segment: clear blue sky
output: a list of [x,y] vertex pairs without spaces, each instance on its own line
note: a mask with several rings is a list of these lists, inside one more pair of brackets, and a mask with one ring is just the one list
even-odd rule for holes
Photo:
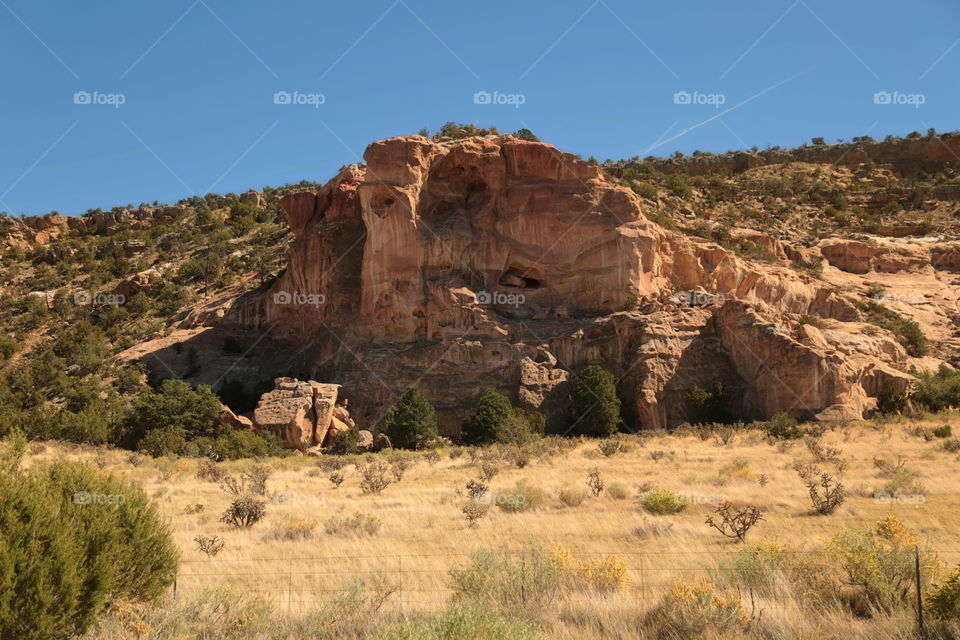
[[[369,141],[438,127],[448,119],[497,126],[502,132],[527,127],[561,149],[600,159],[773,145],[794,146],[816,135],[831,139],[959,128],[960,4],[953,0],[750,0],[729,2],[608,0],[454,2],[450,0],[371,0],[364,2],[209,0],[99,0],[92,2],[0,0],[2,155],[0,159],[0,211],[79,214],[89,208],[157,200],[170,202],[194,194],[235,192],[307,179],[325,181],[342,165],[355,161]],[[279,90],[308,103],[321,93],[324,104],[274,104]],[[475,104],[477,91],[498,92],[507,104]],[[106,104],[74,104],[78,90]],[[889,91],[891,104],[874,104],[877,91]],[[678,90],[690,93],[690,105],[674,102]]]

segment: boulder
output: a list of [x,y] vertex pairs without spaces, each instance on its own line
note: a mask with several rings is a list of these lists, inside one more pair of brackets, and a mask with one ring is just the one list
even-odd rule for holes
[[373,450],[378,452],[384,450],[393,448],[390,438],[386,434],[380,433],[373,438]]
[[299,449],[304,449],[314,444],[315,421],[314,406],[314,387],[309,383],[290,378],[278,378],[275,382],[275,389],[261,396],[254,413],[254,424],[257,429],[270,431],[279,437],[286,447]]
[[136,294],[150,291],[153,287],[157,285],[160,279],[160,273],[154,269],[151,269],[146,271],[140,272],[120,281],[111,293],[116,296],[121,296],[123,302],[129,301]]
[[333,424],[335,408],[340,386],[335,384],[327,384],[309,381],[314,391],[314,410],[316,418],[313,442],[323,445],[332,439],[332,435],[328,433]]
[[146,250],[146,244],[143,240],[131,239],[123,242],[123,249],[125,256],[130,257],[142,253]]
[[249,418],[235,414],[227,405],[221,405],[221,411],[218,417],[218,423],[222,426],[228,427],[237,430],[254,430],[253,422]]
[[323,442],[324,446],[331,446],[334,442],[337,435],[350,429],[351,427],[337,418],[331,416],[329,428],[327,431],[325,438]]
[[360,430],[358,444],[357,446],[358,452],[364,452],[371,451],[374,446],[374,438],[371,432],[367,430]]

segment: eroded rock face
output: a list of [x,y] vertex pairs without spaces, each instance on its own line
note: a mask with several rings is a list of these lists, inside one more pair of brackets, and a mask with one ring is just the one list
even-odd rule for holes
[[[606,181],[598,169],[550,146],[505,136],[436,143],[416,135],[376,142],[365,151],[366,166],[349,166],[320,190],[288,195],[281,202],[294,235],[287,270],[266,293],[245,296],[215,320],[222,326],[265,331],[281,346],[286,345],[311,378],[337,381],[355,398],[354,416],[374,426],[409,384],[417,384],[437,407],[443,432],[454,434],[484,388],[496,388],[524,406],[561,415],[571,381],[580,367],[597,362],[615,373],[630,427],[668,427],[688,419],[685,395],[690,385],[724,381],[731,414],[762,419],[780,411],[824,419],[855,417],[870,411],[884,382],[906,389],[908,359],[888,333],[874,339],[860,333],[857,281],[835,284],[784,266],[747,261],[712,242],[663,229],[645,217],[643,201],[631,191]],[[757,231],[740,235],[777,259],[823,259],[847,275],[960,266],[960,252],[946,244],[883,250],[855,241],[826,241],[817,247],[795,247]],[[317,392],[298,388],[265,404],[263,421],[296,447],[327,436],[318,424],[303,426],[311,406],[295,400]],[[802,314],[825,318],[825,330],[797,324]]]

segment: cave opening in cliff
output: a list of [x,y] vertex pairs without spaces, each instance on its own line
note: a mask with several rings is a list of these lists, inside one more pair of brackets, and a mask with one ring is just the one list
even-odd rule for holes
[[538,274],[532,269],[526,269],[516,266],[511,266],[499,279],[500,286],[533,289],[543,286],[542,281]]

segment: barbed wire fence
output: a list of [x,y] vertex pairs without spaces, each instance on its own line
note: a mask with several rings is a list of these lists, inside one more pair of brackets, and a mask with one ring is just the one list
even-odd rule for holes
[[[455,595],[450,570],[468,567],[472,556],[470,552],[430,554],[295,556],[241,559],[216,558],[182,561],[174,592],[177,599],[194,596],[212,588],[227,586],[241,593],[266,598],[279,610],[293,616],[341,602],[337,597],[359,581],[366,582],[380,578],[391,582],[390,595],[382,604],[381,611],[405,615],[428,615],[442,613]],[[609,606],[644,610],[654,607],[679,579],[689,583],[707,579],[719,585],[735,585],[757,568],[735,562],[742,556],[742,549],[727,551],[664,551],[636,552],[613,550],[568,553],[572,559],[582,562],[616,556],[626,569],[621,588],[597,594]],[[780,551],[779,569],[797,574],[824,574],[837,568],[836,556],[822,550]],[[803,610],[803,603],[788,596],[779,596],[775,590],[759,590],[737,585],[735,589],[746,607],[768,613]],[[533,553],[532,547],[497,552],[515,562],[520,571],[520,599],[537,598],[534,566],[528,566]],[[916,555],[915,589],[917,622],[922,628],[921,579],[930,568],[921,565],[919,550]],[[943,566],[950,568],[960,565],[960,549],[922,551],[935,555]]]

